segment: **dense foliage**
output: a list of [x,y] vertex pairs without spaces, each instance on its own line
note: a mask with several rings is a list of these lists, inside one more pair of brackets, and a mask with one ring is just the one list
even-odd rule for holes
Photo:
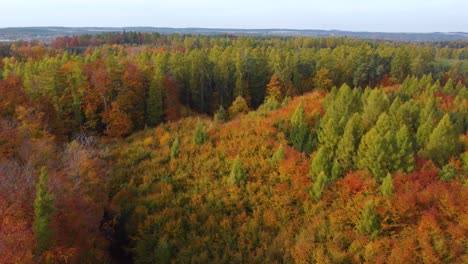
[[466,263],[468,254],[466,243],[467,232],[468,118],[468,58],[466,45],[413,44],[333,38],[285,38],[211,37],[126,33],[57,39],[49,46],[37,43],[15,43],[4,49],[0,62],[0,263],[103,263],[125,258],[137,263],[421,263],[425,262]]

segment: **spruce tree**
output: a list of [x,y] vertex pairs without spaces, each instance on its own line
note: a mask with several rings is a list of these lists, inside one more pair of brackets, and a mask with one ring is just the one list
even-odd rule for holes
[[208,135],[205,129],[205,128],[200,121],[199,119],[197,122],[197,124],[195,130],[193,134],[193,140],[196,145],[201,145],[208,139]]
[[393,194],[394,190],[394,188],[392,178],[392,176],[389,172],[386,177],[384,179],[381,186],[381,192],[385,197],[389,197]]
[[234,161],[232,165],[230,174],[228,182],[229,185],[236,185],[241,186],[246,184],[247,176],[241,160],[238,156]]
[[373,201],[369,201],[365,206],[365,207],[361,214],[360,219],[357,224],[357,229],[360,233],[365,235],[369,235],[373,238],[376,238],[381,232],[380,220],[379,218],[374,204]]
[[445,114],[431,134],[425,150],[424,155],[428,158],[432,159],[438,166],[442,166],[447,163],[450,158],[451,157],[457,154],[457,150],[459,145],[457,131],[452,123],[448,114]]
[[48,175],[45,167],[42,167],[40,176],[39,181],[36,186],[36,198],[34,204],[34,214],[35,216],[34,220],[33,227],[38,248],[42,252],[47,251],[50,247],[51,242],[53,237],[53,233],[51,229],[50,225],[55,208],[54,207],[54,196],[50,192],[47,187],[48,179]]

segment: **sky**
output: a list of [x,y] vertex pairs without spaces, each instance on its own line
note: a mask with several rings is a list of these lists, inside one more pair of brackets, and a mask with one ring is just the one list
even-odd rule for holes
[[448,32],[461,31],[468,32],[468,0],[319,0],[171,0],[133,0],[129,1],[119,0],[3,0],[1,5],[0,27],[56,26],[79,27],[91,26],[108,27],[139,26],[170,27],[240,28],[257,28],[320,29],[328,30],[333,29],[356,31],[402,32]]

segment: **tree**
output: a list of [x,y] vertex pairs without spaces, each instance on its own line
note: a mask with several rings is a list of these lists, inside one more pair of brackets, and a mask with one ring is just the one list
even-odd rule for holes
[[375,89],[371,91],[364,104],[362,117],[364,122],[365,128],[368,128],[375,124],[380,115],[388,109],[389,105],[389,100],[387,96],[382,89]]
[[238,156],[234,161],[232,165],[230,174],[228,182],[229,185],[236,185],[240,186],[246,184],[247,176],[241,160]]
[[224,108],[220,105],[219,109],[218,109],[214,115],[214,120],[221,122],[226,122],[227,120],[227,116],[225,111]]
[[122,110],[120,105],[116,101],[111,103],[111,109],[109,112],[109,117],[107,118],[108,122],[108,130],[105,132],[111,137],[121,137],[129,134],[133,128],[133,124],[130,115]]
[[330,80],[330,70],[326,68],[322,68],[316,72],[314,79],[314,85],[315,89],[321,90],[324,91],[330,91],[333,85],[333,82],[331,78]]
[[327,184],[328,180],[324,172],[322,171],[321,171],[318,176],[315,182],[310,191],[310,194],[315,201],[319,201],[321,199],[322,195],[323,192]]
[[208,135],[205,128],[200,121],[199,119],[197,122],[197,124],[195,130],[193,134],[193,140],[196,145],[201,145],[208,139]]
[[415,163],[413,146],[407,126],[403,125],[397,133],[396,136],[396,148],[395,164],[394,171],[410,172],[413,170]]
[[249,110],[249,108],[246,101],[242,96],[238,96],[234,101],[228,111],[229,113],[230,118],[232,118],[241,113],[247,113]]
[[289,140],[293,146],[293,147],[302,152],[306,152],[306,153],[310,151],[312,147],[311,146],[312,142],[310,134],[308,125],[305,118],[305,111],[301,102],[297,107],[291,118],[291,127],[289,133]]
[[455,127],[452,123],[448,114],[445,114],[444,116],[433,131],[426,146],[426,150],[424,152],[424,156],[431,159],[439,166],[443,166],[452,156],[456,155],[458,150],[459,144],[458,135]]
[[163,70],[159,68],[156,68],[151,80],[148,93],[147,102],[146,101],[147,107],[147,122],[149,126],[154,126],[162,122],[163,120],[164,109],[163,104],[163,95],[164,87],[163,89],[164,75]]
[[311,162],[310,173],[310,175],[313,180],[317,180],[317,178],[321,172],[324,172],[328,176],[331,172],[331,166],[332,168],[331,162],[329,158],[329,154],[328,150],[324,147],[320,147],[319,149],[313,158]]
[[48,176],[46,168],[42,166],[39,181],[36,186],[36,198],[34,204],[34,222],[33,226],[38,248],[42,252],[47,251],[50,247],[51,242],[53,237],[53,232],[51,229],[50,225],[55,208],[54,207],[54,198],[53,194],[49,191],[47,186],[48,180]]
[[336,159],[342,168],[344,172],[355,169],[355,161],[357,153],[357,149],[362,135],[362,130],[360,122],[360,118],[359,114],[355,114],[347,123],[340,141],[339,141],[336,153]]
[[392,180],[392,176],[389,172],[386,177],[384,179],[381,186],[381,192],[385,197],[389,197],[393,194],[394,190],[393,182]]
[[281,161],[284,157],[284,152],[283,147],[284,146],[280,145],[275,153],[272,155],[271,160],[272,164],[274,164],[274,165]]
[[357,229],[360,233],[365,235],[369,235],[373,238],[376,238],[381,232],[380,220],[377,213],[376,209],[372,200],[366,203],[364,210],[361,213],[360,219],[357,224]]
[[282,83],[280,79],[277,75],[274,74],[271,78],[270,81],[267,86],[266,93],[266,98],[267,100],[272,99],[276,100],[277,102],[281,102],[282,98],[283,98],[282,93],[283,87]]
[[180,152],[180,141],[178,137],[177,137],[172,144],[171,148],[171,152],[170,153],[171,159],[173,159],[177,158]]
[[454,165],[449,163],[442,167],[438,174],[438,178],[442,181],[450,181],[450,180],[458,178],[460,175],[460,174],[457,169]]

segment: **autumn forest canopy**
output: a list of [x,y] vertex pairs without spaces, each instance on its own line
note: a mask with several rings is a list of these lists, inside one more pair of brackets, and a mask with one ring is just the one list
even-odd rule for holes
[[468,259],[467,233],[468,229],[468,41],[416,43],[339,38],[207,36],[128,32],[99,34],[57,38],[49,43],[19,41],[0,45],[0,263],[397,263],[466,263]]

